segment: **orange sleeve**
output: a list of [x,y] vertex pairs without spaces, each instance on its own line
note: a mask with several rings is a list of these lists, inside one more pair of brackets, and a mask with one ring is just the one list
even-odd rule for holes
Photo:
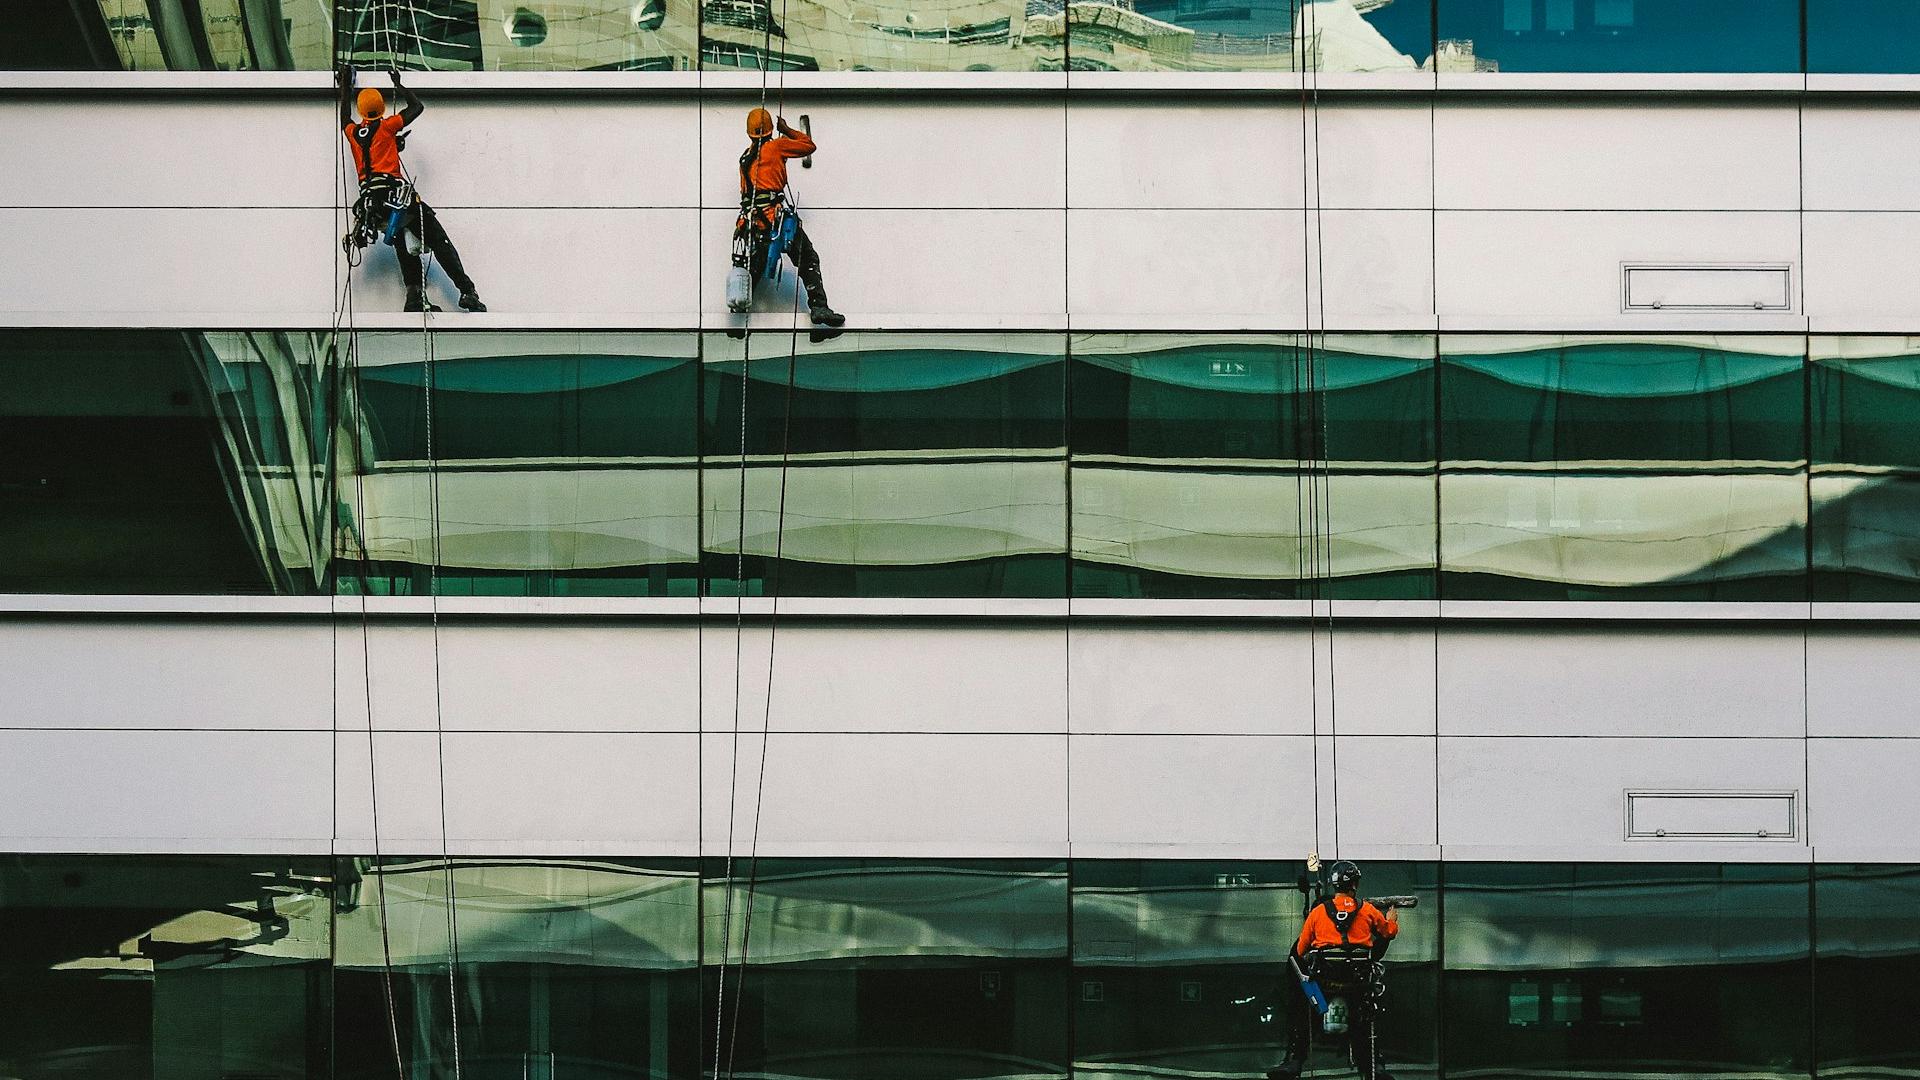
[[1366,906],[1369,920],[1375,934],[1389,941],[1395,938],[1399,930],[1397,920],[1391,918],[1374,905],[1369,902]]
[[772,140],[772,147],[781,158],[804,157],[814,153],[818,147],[808,134],[795,127],[791,133]]
[[406,120],[399,112],[383,118],[381,122],[382,129],[392,134],[398,134],[407,124]]

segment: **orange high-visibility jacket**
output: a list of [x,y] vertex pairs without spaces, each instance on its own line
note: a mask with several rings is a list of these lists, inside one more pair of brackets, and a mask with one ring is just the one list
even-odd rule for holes
[[357,173],[363,183],[374,176],[399,178],[401,169],[397,136],[408,121],[399,113],[378,118],[366,119],[344,127],[344,134],[350,145]]
[[1350,895],[1342,893],[1313,908],[1305,920],[1295,947],[1295,954],[1303,956],[1314,949],[1346,943],[1369,946],[1392,940],[1398,933],[1397,921],[1385,914],[1373,904],[1360,901]]
[[[754,192],[778,192],[784,190],[788,181],[787,160],[804,157],[816,152],[816,143],[803,131],[794,128],[787,134],[767,140],[760,145],[758,153],[742,172],[741,187],[743,200]],[[774,215],[774,208],[768,205],[761,212],[770,223]]]

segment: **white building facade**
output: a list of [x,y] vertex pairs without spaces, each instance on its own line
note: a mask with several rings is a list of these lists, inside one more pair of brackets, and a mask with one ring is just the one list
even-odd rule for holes
[[[0,1078],[775,1077],[1255,1076],[1278,1061],[1285,1023],[1274,1007],[1308,853],[1362,862],[1370,891],[1421,895],[1396,951],[1384,1047],[1396,1076],[1915,1076],[1920,1054],[1901,996],[1920,970],[1920,310],[1920,14],[1842,0],[1333,0],[1305,5],[774,2],[34,0],[41,33],[5,57],[0,100],[16,150],[1,178],[0,366]],[[353,193],[329,64],[400,65],[428,106],[404,154],[491,310],[407,315],[390,251],[350,266],[340,243]],[[761,102],[811,126],[820,148],[791,184],[847,332],[810,336],[789,266],[744,317],[724,305],[746,111]]]

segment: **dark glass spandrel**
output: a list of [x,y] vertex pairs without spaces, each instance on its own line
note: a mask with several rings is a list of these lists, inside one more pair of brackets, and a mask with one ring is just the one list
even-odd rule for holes
[[1416,335],[1229,335],[1095,334],[1072,339],[1074,594],[1079,597],[1272,599],[1317,596],[1400,599],[1431,598],[1435,589],[1434,338]]
[[1816,1011],[1818,1077],[1836,1080],[1898,1080],[1920,1073],[1920,1026],[1914,1025],[1910,989],[1920,981],[1920,934],[1911,915],[1920,909],[1920,866],[1905,864],[1833,864],[1815,868]]
[[1432,0],[1253,0],[1133,0],[1126,2],[1083,0],[1055,1],[1048,5],[1068,27],[1070,65],[1074,71],[1138,71],[1414,73],[1432,65]]
[[392,856],[336,858],[337,876],[335,981],[337,1078],[417,1077],[440,1080],[457,1075],[486,1078],[652,1077],[656,1080],[694,1080],[699,1070],[698,877],[695,861],[670,859]]
[[849,334],[819,344],[781,334],[707,335],[704,353],[704,564],[709,595],[763,595],[878,597],[1060,597],[1066,586],[1065,358],[1063,337],[1049,334]]
[[0,332],[0,592],[190,594],[312,594],[324,578],[329,538],[325,488],[326,431],[319,419],[325,396],[325,335],[183,331],[16,330]]
[[0,1076],[34,1080],[169,1080],[206,1077],[259,1077],[274,1080],[329,1080],[330,914],[328,867],[324,858],[255,856],[0,855]]
[[440,332],[433,335],[430,361],[419,333],[358,334],[356,354],[344,360],[349,394],[342,409],[338,591],[425,595],[435,582],[442,595],[543,595],[692,596],[697,594],[698,416],[698,338],[692,334]]
[[1445,868],[1444,1009],[1446,1072],[1466,1076],[1651,1075],[1804,1078],[1810,1069],[1809,868],[1805,865],[1768,865],[1448,863]]
[[1800,0],[1438,0],[1440,72],[1701,73],[1796,73],[1800,71]]
[[[1092,1080],[1209,1075],[1258,1076],[1280,1063],[1288,1044],[1289,997],[1299,992],[1285,961],[1302,926],[1308,901],[1303,863],[1215,860],[1082,860],[1073,862],[1074,999],[1074,1074]],[[1369,862],[1363,892],[1369,895],[1417,894],[1423,906],[1401,914],[1402,932],[1387,954],[1388,1008],[1380,1026],[1382,1059],[1396,1076],[1431,1075],[1434,1069],[1439,945],[1436,870],[1433,864]],[[1336,1071],[1345,1063],[1340,1044],[1319,1038],[1313,1065]]]
[[1838,601],[1920,601],[1920,339],[1904,337],[1816,337],[1812,340],[1811,395],[1813,595],[1816,599]]
[[1566,337],[1442,335],[1441,344],[1441,591],[1446,599],[1804,600],[1806,576],[1805,339],[1798,337]]
[[1869,74],[1920,74],[1920,7],[1909,0],[1806,0],[1807,69],[1811,73]]
[[709,1025],[717,1021],[727,1030],[716,1075],[777,1076],[803,1080],[1010,1080],[1067,1075],[1068,890],[1066,865],[1060,862],[1016,860],[788,859],[747,859],[707,861],[703,941]]

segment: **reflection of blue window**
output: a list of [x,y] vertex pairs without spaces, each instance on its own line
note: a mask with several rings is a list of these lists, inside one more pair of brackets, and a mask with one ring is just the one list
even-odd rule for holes
[[1920,73],[1920,5],[1910,0],[1807,0],[1807,70],[1819,73]]
[[1494,70],[1529,72],[1790,72],[1799,70],[1799,8],[1795,0],[1440,0],[1439,26],[1442,39],[1470,43],[1475,57]]

